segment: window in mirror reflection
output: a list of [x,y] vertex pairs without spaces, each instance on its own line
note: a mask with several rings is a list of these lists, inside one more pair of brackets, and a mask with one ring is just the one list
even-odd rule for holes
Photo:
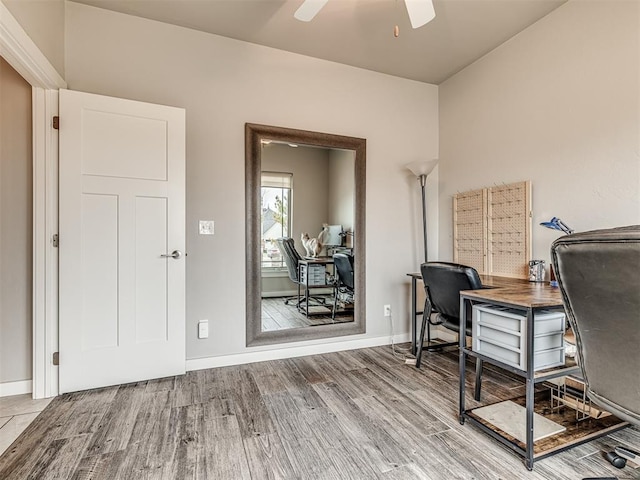
[[289,237],[292,230],[292,218],[291,214],[293,174],[284,172],[262,172],[261,177],[261,254],[262,268],[274,270],[285,268],[284,261],[275,240],[282,237]]

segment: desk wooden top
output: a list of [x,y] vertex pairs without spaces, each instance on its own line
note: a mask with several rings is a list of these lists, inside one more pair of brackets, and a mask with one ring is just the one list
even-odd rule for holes
[[500,286],[478,290],[461,291],[461,297],[482,301],[495,302],[528,308],[555,307],[563,306],[562,298],[559,289],[543,283],[528,283],[515,286]]
[[301,264],[334,264],[333,257],[329,256],[322,256],[320,257],[304,257],[299,260],[300,265]]
[[[505,277],[492,275],[480,274],[479,276],[481,280],[483,285],[489,287],[512,287],[522,285],[527,285],[531,283],[528,280],[520,278]],[[422,276],[420,272],[415,273],[407,273],[407,276],[413,277],[418,280],[422,280]]]
[[[470,290],[461,292],[461,296],[474,300],[482,301],[503,303],[515,306],[529,308],[558,307],[563,305],[561,295],[559,289],[548,285],[547,283],[540,283],[530,282],[524,279],[486,275],[479,275],[484,287],[490,287],[479,290]],[[423,279],[420,273],[411,273],[406,275],[419,279]]]

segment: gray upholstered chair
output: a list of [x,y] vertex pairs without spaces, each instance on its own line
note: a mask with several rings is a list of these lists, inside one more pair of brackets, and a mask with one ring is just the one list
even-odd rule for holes
[[[640,225],[574,234],[559,238],[551,247],[552,260],[568,318],[576,338],[578,360],[586,383],[588,396],[596,403],[606,408],[620,418],[640,427]],[[609,453],[608,459],[615,465]]]
[[294,241],[291,237],[276,238],[276,244],[281,253],[286,265],[289,277],[292,282],[297,285],[298,291],[298,295],[294,297],[284,298],[284,302],[287,306],[292,300],[296,301],[295,307],[299,309],[301,304],[306,301],[306,296],[309,295],[309,301],[315,304],[324,305],[326,301],[325,297],[312,296],[305,290],[303,294],[300,294],[301,288],[305,284],[300,280],[299,262],[302,258],[295,247]]

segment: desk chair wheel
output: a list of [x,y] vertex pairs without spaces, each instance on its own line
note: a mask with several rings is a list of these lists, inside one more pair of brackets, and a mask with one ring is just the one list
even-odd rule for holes
[[624,458],[620,456],[614,451],[611,451],[606,453],[605,457],[608,462],[615,467],[619,469],[625,468],[627,460]]

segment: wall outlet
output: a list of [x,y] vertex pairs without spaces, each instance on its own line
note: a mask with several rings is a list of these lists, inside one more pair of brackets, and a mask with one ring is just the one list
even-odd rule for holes
[[202,320],[198,322],[198,338],[201,339],[208,338],[209,334],[209,329],[208,320]]
[[391,315],[391,305],[387,304],[388,305],[384,305],[384,316],[386,317],[390,317]]

